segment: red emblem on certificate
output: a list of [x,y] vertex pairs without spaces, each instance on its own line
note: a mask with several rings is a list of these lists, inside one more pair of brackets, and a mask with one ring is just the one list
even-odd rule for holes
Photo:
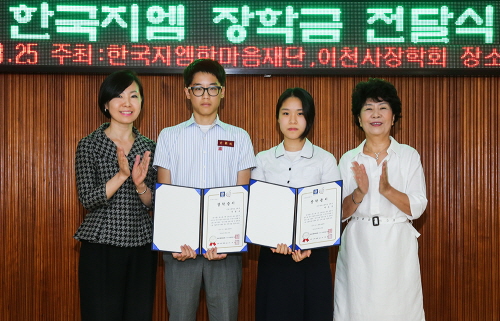
[[221,147],[234,147],[234,141],[218,140],[218,146]]

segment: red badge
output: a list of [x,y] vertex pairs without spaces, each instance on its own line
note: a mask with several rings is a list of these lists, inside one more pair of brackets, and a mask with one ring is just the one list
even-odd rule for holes
[[227,147],[234,147],[234,141],[218,140],[218,146]]

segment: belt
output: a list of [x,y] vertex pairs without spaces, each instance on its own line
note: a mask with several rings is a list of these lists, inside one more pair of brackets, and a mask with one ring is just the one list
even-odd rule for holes
[[373,226],[378,226],[381,224],[386,224],[403,223],[408,221],[409,220],[405,217],[389,218],[382,218],[378,216],[369,217],[351,216],[350,220],[354,221],[355,222],[361,222],[372,223]]

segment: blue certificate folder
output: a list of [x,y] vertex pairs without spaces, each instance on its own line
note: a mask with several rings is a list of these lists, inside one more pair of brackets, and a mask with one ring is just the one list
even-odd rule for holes
[[248,205],[247,224],[245,242],[274,248],[281,243],[287,244],[293,250],[303,250],[331,246],[340,245],[342,210],[342,180],[298,188],[293,188],[251,179]]
[[188,245],[199,254],[204,254],[210,248],[217,247],[217,253],[247,252],[247,245],[244,240],[248,202],[248,195],[249,185],[242,185],[203,189],[186,187],[167,184],[157,184],[155,194],[155,204],[153,238],[153,250],[176,252],[181,252],[181,245]]

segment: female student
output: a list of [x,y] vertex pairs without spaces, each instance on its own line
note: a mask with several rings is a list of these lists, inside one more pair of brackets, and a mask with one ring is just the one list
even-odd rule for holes
[[[291,251],[287,244],[277,244],[276,248],[261,247],[259,259],[256,297],[256,321],[272,320],[303,321],[309,320],[313,321],[331,320],[333,311],[332,292],[332,281],[329,260],[329,248]],[[276,110],[276,117],[284,139],[280,144],[257,155],[257,166],[252,172],[252,178],[259,180],[295,188],[339,180],[340,176],[335,158],[332,154],[313,144],[306,138],[314,123],[315,109],[313,98],[307,91],[301,88],[289,88],[278,99]]]

